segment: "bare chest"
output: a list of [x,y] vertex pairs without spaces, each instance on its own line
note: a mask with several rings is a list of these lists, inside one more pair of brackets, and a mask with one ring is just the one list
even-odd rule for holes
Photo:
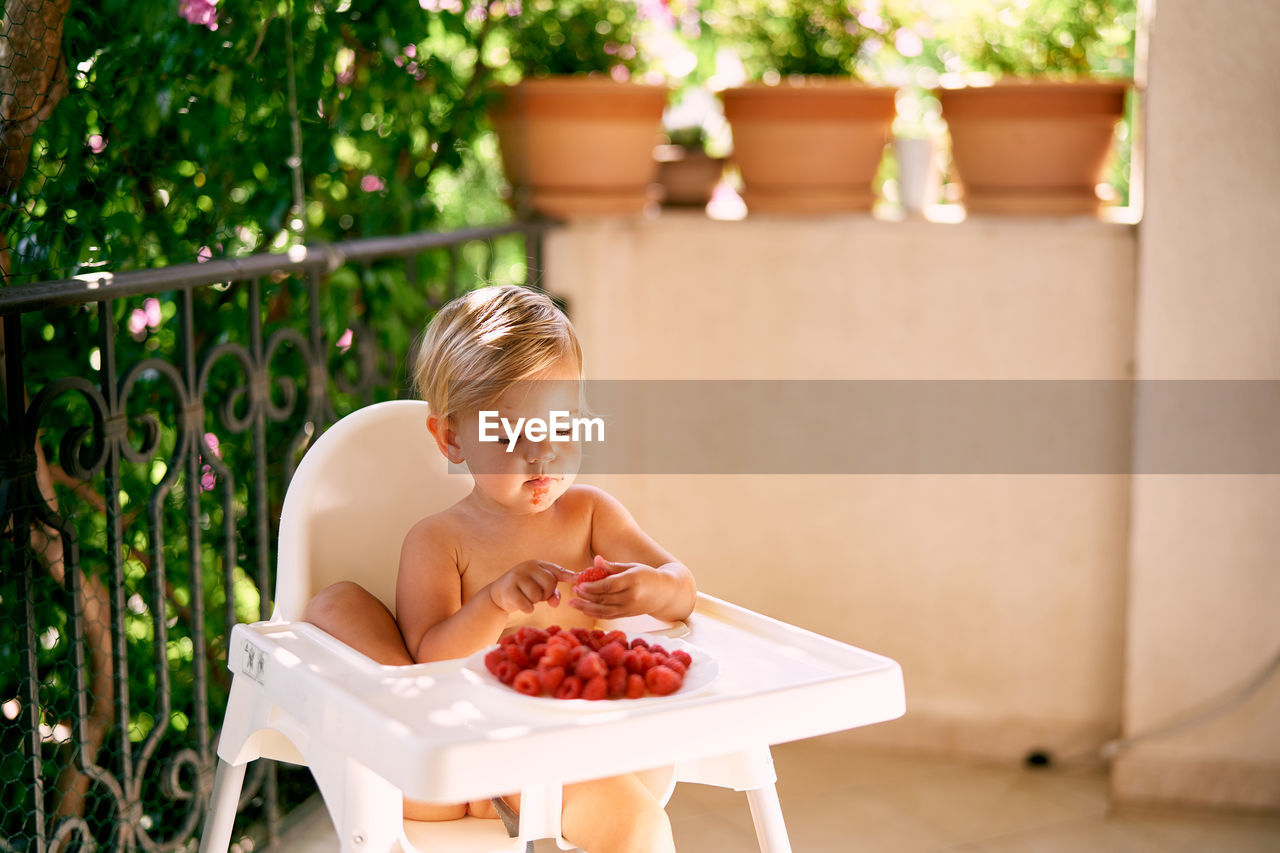
[[[588,568],[593,558],[589,518],[567,514],[558,518],[546,518],[543,523],[512,530],[509,525],[502,529],[480,529],[460,544],[459,567],[462,584],[462,601],[466,601],[519,563],[530,560],[546,561],[575,572]],[[565,604],[572,594],[570,583],[560,583],[561,606],[553,608],[544,603],[537,606],[533,614],[512,613],[508,627],[513,628],[523,624],[575,626],[591,624],[592,620]]]

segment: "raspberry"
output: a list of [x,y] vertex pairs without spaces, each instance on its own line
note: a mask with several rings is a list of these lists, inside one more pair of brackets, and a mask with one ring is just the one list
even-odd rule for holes
[[641,648],[645,649],[649,648],[649,644],[645,639],[637,637],[632,640],[630,644],[630,648],[633,649]]
[[605,578],[609,576],[609,572],[605,569],[600,567],[592,566],[578,573],[576,580],[577,584],[594,582]]
[[533,663],[537,663],[544,655],[548,645],[544,642],[539,642],[534,644],[527,650],[530,658]]
[[581,695],[582,687],[582,683],[580,679],[575,676],[568,676],[562,682],[557,689],[554,695],[556,699],[576,699]]
[[575,674],[584,680],[605,675],[609,668],[604,659],[597,652],[588,652],[581,657],[575,668]]
[[561,626],[557,625],[551,625],[546,630],[549,636],[553,636],[559,634],[561,630]]
[[671,669],[660,664],[647,671],[645,675],[645,683],[649,690],[656,695],[663,696],[673,693],[681,687],[683,678]]
[[537,672],[540,680],[541,686],[548,694],[555,695],[558,689],[566,677],[566,670],[561,666],[552,666],[544,668],[540,666]]
[[625,697],[628,699],[635,699],[642,698],[646,691],[646,685],[644,677],[635,673],[629,673],[628,676]]
[[622,664],[629,672],[643,674],[644,670],[643,663],[641,657],[641,650],[633,649],[624,653],[621,660]]
[[582,689],[581,698],[594,701],[605,699],[608,693],[608,686],[607,679],[602,675],[597,675],[586,681]]
[[523,626],[515,632],[516,642],[527,648],[531,645],[531,642],[542,642],[546,640],[549,635],[542,629],[532,626]]
[[512,681],[512,687],[520,693],[531,696],[539,696],[542,692],[543,686],[538,674],[534,669],[524,669],[519,672]]
[[625,668],[626,667],[616,666],[611,668],[608,674],[608,694],[611,699],[621,698],[626,692],[629,674]]
[[692,659],[688,652],[680,650],[671,653],[671,658],[677,660],[687,668],[691,665]]
[[517,641],[515,634],[509,634],[500,638],[499,645],[504,646],[508,646],[516,643]]
[[560,643],[548,643],[547,648],[542,656],[539,660],[539,664],[548,663],[554,666],[564,666],[569,663],[570,655],[570,646]]
[[579,644],[587,644],[590,637],[590,630],[583,628],[578,627],[570,629],[571,634],[576,638]]
[[510,660],[504,660],[499,663],[493,674],[503,683],[509,685],[512,683],[515,677],[523,668]]
[[488,652],[484,658],[484,663],[488,671],[496,675],[498,665],[507,659],[501,648],[495,648]]
[[687,670],[687,667],[677,659],[672,657],[665,661],[662,665],[674,671],[683,678]]
[[605,634],[604,640],[605,644],[616,642],[620,644],[625,650],[628,646],[628,642],[625,633],[619,630],[614,630]]
[[669,654],[666,649],[662,645],[654,644],[649,647],[651,652],[657,655],[669,656]]
[[556,634],[549,638],[547,642],[548,647],[555,646],[560,646],[566,648],[571,648],[579,644],[577,640],[572,634],[566,632]]
[[587,643],[591,649],[598,652],[602,646],[606,643],[604,632],[599,630],[593,630],[588,638]]
[[615,667],[619,665],[627,651],[624,645],[615,641],[606,644],[599,649],[599,653],[609,667]]
[[516,644],[512,644],[505,647],[505,653],[508,660],[516,664],[522,669],[527,667],[530,663],[529,657],[523,648]]

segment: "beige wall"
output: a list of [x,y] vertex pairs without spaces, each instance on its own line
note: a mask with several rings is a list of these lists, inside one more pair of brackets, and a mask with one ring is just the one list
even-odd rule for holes
[[[624,500],[650,532],[693,567],[703,590],[897,659],[905,669],[909,710],[905,720],[863,730],[865,737],[883,742],[1015,758],[1040,745],[1070,753],[1099,743],[1119,731],[1129,490],[1123,476],[849,476],[597,477]],[[1134,228],[1080,219],[1029,221],[973,220],[956,225],[883,222],[860,216],[715,222],[694,215],[577,224],[554,232],[547,249],[548,289],[569,299],[593,378],[1116,379],[1131,375],[1135,261]]]
[[[1280,78],[1274,59],[1274,34],[1280,30],[1280,4],[1270,0],[1226,0],[1206,16],[1206,4],[1190,0],[1159,0],[1151,36],[1146,140],[1146,215],[1140,229],[1137,370],[1145,378],[1280,378],[1280,277],[1274,260],[1280,224]],[[1140,734],[1251,678],[1280,648],[1280,478],[1274,477],[1135,477],[1124,720],[1126,733]],[[1274,677],[1250,700],[1208,724],[1182,734],[1140,744],[1117,761],[1112,784],[1118,800],[1211,803],[1280,809],[1280,677]],[[1137,442],[1170,426],[1144,421],[1139,408]]]
[[[1280,378],[1280,278],[1273,259],[1280,221],[1280,77],[1270,54],[1280,12],[1275,0],[1225,0],[1212,8],[1191,0],[1159,0],[1147,71],[1145,218],[1139,229],[1082,220],[974,220],[952,225],[848,217],[710,222],[697,215],[575,224],[553,234],[548,249],[549,289],[569,297],[595,378]],[[704,590],[899,659],[907,676],[908,716],[861,731],[868,740],[1009,758],[1041,745],[1070,755],[1120,732],[1139,736],[1252,677],[1280,647],[1280,477],[1041,476],[605,477],[648,529],[693,567]],[[1273,677],[1248,701],[1188,732],[1139,742],[1119,756],[1112,775],[1115,800],[1280,808],[1280,679]],[[1170,426],[1145,420],[1139,407],[1134,439],[1140,446]]]

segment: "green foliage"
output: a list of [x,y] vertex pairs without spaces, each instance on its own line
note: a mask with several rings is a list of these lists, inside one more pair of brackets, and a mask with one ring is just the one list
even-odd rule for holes
[[[161,267],[211,257],[281,251],[295,244],[475,225],[509,219],[496,144],[485,117],[485,85],[504,56],[492,23],[454,4],[341,2],[303,4],[266,0],[220,0],[215,29],[186,21],[173,0],[104,0],[72,6],[64,28],[70,88],[33,141],[31,169],[0,212],[14,285],[92,272]],[[108,482],[100,470],[76,485],[60,474],[57,510],[77,536],[82,583],[110,587],[118,553],[122,588],[118,617],[130,714],[118,720],[107,699],[105,740],[89,757],[119,779],[130,762],[141,775],[142,820],[155,840],[181,839],[199,805],[186,794],[196,785],[189,751],[209,753],[211,738],[226,700],[225,644],[231,622],[256,620],[269,608],[274,532],[289,468],[315,428],[361,404],[406,395],[406,354],[437,303],[482,281],[524,281],[524,246],[513,236],[491,248],[478,244],[336,270],[313,307],[307,282],[288,275],[265,278],[259,303],[247,283],[203,288],[193,294],[191,341],[198,360],[224,344],[250,353],[250,320],[257,314],[266,341],[283,331],[311,339],[306,317],[314,306],[324,338],[315,354],[284,342],[270,359],[271,398],[288,413],[264,419],[261,451],[252,427],[228,422],[247,413],[248,370],[241,359],[226,355],[211,364],[204,388],[184,389],[162,370],[139,371],[124,404],[131,446],[141,449],[146,418],[159,422],[155,445],[141,462],[122,461],[118,488],[124,540],[113,549],[104,505]],[[29,715],[23,674],[29,601],[41,679],[36,713],[46,729],[41,773],[50,815],[58,806],[57,777],[76,764],[72,740],[58,740],[78,719],[76,679],[95,673],[93,637],[75,647],[67,615],[75,604],[50,567],[51,553],[31,552],[33,587],[9,570],[0,579],[0,599],[11,618],[0,621],[0,704],[21,710],[17,717],[1,716],[0,837],[22,849],[34,840]],[[150,357],[183,366],[180,300],[170,292],[94,306],[48,309],[22,317],[24,380],[32,396],[60,377],[80,377],[101,388],[105,329],[112,329],[119,374]],[[63,439],[95,421],[90,403],[74,391],[57,397],[41,420],[44,456],[63,475],[74,466]],[[105,786],[91,783],[83,813],[92,835],[107,846],[125,821]],[[305,401],[314,374],[307,359],[328,365],[330,411],[313,423]],[[213,435],[218,449],[186,444],[179,425],[196,402],[206,414],[187,441]],[[110,641],[110,607],[94,618]],[[301,168],[294,171],[294,102]],[[85,453],[97,455],[100,437],[90,433]],[[261,483],[254,464],[261,455],[267,462]],[[290,40],[296,90],[290,94]]]
[[1013,3],[992,4],[983,0],[954,0],[945,4],[926,0],[890,0],[892,14],[904,20],[922,38],[923,50],[913,63],[952,73],[979,72],[997,75],[1071,77],[1086,75],[1132,78],[1136,21],[1136,0],[1023,0]]
[[643,24],[636,3],[631,0],[526,0],[518,15],[508,18],[503,28],[508,39],[512,64],[526,76],[585,74],[601,74],[625,79],[644,69],[644,58],[636,39]]
[[[495,146],[488,140],[482,87],[496,48],[484,22],[459,10],[424,11],[417,3],[294,4],[277,0],[225,0],[217,5],[217,30],[184,21],[172,0],[107,0],[93,4],[71,4],[64,43],[71,87],[34,142],[32,164],[14,207],[4,207],[0,222],[13,250],[11,284],[97,269],[120,270],[287,248],[290,244],[504,219],[509,215],[498,197],[502,186]],[[287,27],[291,29],[301,150],[300,186],[295,187]]]
[[704,17],[715,36],[737,49],[749,78],[756,80],[770,80],[797,75],[843,76],[864,79],[873,75],[878,53],[892,40],[895,27],[890,20],[842,0],[711,0],[704,9]]

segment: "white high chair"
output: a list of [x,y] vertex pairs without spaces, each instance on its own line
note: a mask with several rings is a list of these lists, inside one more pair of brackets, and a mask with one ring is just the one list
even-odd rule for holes
[[[901,716],[904,708],[901,672],[894,662],[699,594],[686,639],[719,661],[715,681],[695,695],[667,697],[654,703],[599,702],[586,712],[569,712],[559,707],[525,707],[477,681],[458,660],[394,668],[380,665],[313,626],[298,620],[310,596],[336,581],[355,580],[394,610],[395,581],[402,538],[414,522],[451,504],[470,491],[470,476],[450,473],[426,428],[427,404],[418,401],[394,401],[361,409],[337,422],[310,447],[288,488],[281,516],[274,611],[269,621],[234,627],[227,660],[234,677],[218,746],[219,763],[200,853],[226,853],[247,762],[262,757],[306,765],[315,777],[344,853],[375,851],[478,853],[525,850],[529,841],[554,838],[562,849],[573,848],[560,837],[560,794],[563,783],[635,771],[665,804],[677,779],[746,790],[762,851],[789,853],[790,848],[777,797],[769,745]],[[404,821],[401,797],[437,802],[460,802],[500,795],[513,789],[522,792],[519,836],[510,839],[501,821],[472,818],[437,822]]]

